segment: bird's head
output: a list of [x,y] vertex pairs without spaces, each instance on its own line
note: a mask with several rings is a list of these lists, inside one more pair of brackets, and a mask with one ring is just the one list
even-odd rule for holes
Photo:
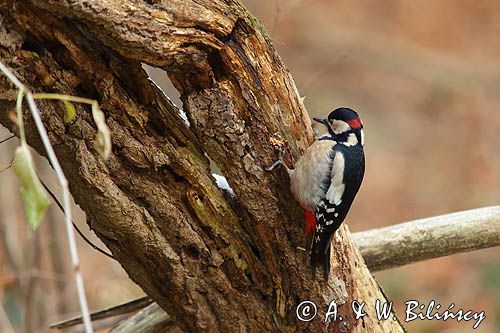
[[344,107],[338,108],[333,111],[325,118],[312,118],[316,121],[326,126],[330,135],[335,138],[339,138],[346,137],[347,139],[349,133],[353,133],[360,138],[362,144],[364,134],[363,131],[363,126],[359,116],[355,111],[349,108]]

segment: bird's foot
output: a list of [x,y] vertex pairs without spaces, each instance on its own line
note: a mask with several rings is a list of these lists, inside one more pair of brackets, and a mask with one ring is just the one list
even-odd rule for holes
[[286,154],[286,148],[282,148],[282,146],[279,150],[278,160],[274,162],[271,166],[265,168],[266,171],[270,171],[274,170],[277,166],[282,165],[284,166],[290,176],[292,174],[293,170],[289,168],[286,164],[284,160],[284,158]]

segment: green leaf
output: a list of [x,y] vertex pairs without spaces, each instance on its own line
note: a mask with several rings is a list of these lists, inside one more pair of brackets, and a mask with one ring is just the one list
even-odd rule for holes
[[67,101],[63,101],[66,112],[63,119],[65,124],[68,125],[72,124],[75,121],[76,117],[76,110],[73,104]]
[[45,213],[50,205],[50,199],[48,194],[37,175],[32,157],[28,147],[24,142],[21,146],[17,147],[12,165],[12,167],[20,183],[20,195],[23,202],[26,217],[28,223],[34,231],[38,227]]

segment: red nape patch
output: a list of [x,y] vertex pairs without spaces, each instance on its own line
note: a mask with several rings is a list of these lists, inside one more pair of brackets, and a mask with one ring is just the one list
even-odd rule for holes
[[354,119],[347,121],[347,123],[348,123],[350,127],[354,129],[361,128],[361,122],[359,117]]
[[314,233],[316,229],[316,220],[315,213],[310,211],[306,209],[305,213],[306,225],[306,235],[309,235]]

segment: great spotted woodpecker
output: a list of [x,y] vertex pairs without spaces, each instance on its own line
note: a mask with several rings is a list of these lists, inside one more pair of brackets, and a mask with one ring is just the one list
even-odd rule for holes
[[304,152],[295,165],[294,171],[287,168],[281,155],[279,161],[272,165],[268,170],[272,170],[277,164],[283,164],[289,172],[291,179],[291,190],[296,199],[306,212],[306,234],[313,235],[310,256],[310,263],[314,270],[318,264],[322,265],[324,277],[328,279],[330,268],[330,248],[331,240],[335,232],[344,220],[359,189],[364,176],[365,166],[365,160],[363,147],[364,141],[363,125],[357,113],[350,108],[338,108],[331,112],[327,118],[312,118],[316,121],[326,126],[328,133],[320,137]]

